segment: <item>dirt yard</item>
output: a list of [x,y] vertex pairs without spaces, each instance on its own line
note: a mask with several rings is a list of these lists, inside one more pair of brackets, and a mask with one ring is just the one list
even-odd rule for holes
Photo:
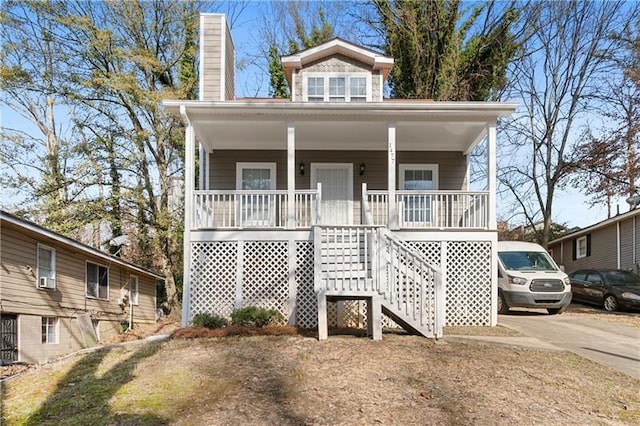
[[565,315],[588,318],[617,323],[640,328],[640,312],[607,312],[600,308],[594,306],[576,303],[572,303],[562,315]]
[[400,334],[385,334],[382,342],[346,335],[333,335],[324,343],[305,336],[270,336],[197,339],[175,339],[164,343],[140,341],[109,347],[92,354],[70,358],[58,363],[37,368],[7,382],[3,388],[3,424],[142,424],[215,425],[236,424],[259,425],[388,424],[406,425],[443,424],[487,425],[572,424],[638,424],[640,420],[640,381],[568,353],[479,343],[439,343],[419,337]]

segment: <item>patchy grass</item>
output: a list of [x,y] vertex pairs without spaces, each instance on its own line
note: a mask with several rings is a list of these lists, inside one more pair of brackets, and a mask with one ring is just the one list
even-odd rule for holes
[[494,327],[472,326],[445,326],[443,332],[444,336],[456,335],[473,336],[485,336],[508,337],[514,337],[523,336],[520,332],[501,325],[498,325]]
[[272,336],[295,335],[299,334],[298,328],[291,326],[271,325],[262,327],[252,326],[246,326],[230,325],[225,327],[212,329],[201,327],[189,327],[175,330],[171,335],[171,338],[176,339],[211,338],[229,337],[234,336]]
[[387,334],[378,342],[355,336],[332,336],[324,342],[298,335],[213,338],[197,338],[191,336],[160,343],[139,341],[72,358],[30,371],[6,383],[3,389],[3,424],[134,425],[191,424],[478,424],[640,424],[640,381],[567,352],[552,352],[527,348],[475,343],[436,344],[431,340],[409,335]]

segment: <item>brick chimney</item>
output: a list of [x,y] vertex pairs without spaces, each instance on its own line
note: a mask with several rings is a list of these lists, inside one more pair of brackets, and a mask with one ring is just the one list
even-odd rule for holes
[[225,14],[213,14],[207,13],[200,15],[200,57],[199,100],[204,101],[217,101],[232,100],[236,97],[234,91],[235,67],[235,53],[230,31],[227,24],[227,20]]

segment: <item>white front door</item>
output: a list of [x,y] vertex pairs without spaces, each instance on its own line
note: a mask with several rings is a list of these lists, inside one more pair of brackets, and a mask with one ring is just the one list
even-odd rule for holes
[[349,163],[311,163],[311,184],[312,188],[316,187],[319,181],[321,184],[321,199],[322,197],[320,223],[327,225],[345,225],[352,224],[353,220],[352,208],[353,192],[353,165]]

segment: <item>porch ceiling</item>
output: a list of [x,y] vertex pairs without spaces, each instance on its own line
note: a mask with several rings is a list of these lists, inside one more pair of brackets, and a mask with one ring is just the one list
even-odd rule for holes
[[515,110],[516,104],[469,102],[390,102],[359,104],[319,104],[264,101],[260,102],[229,101],[225,102],[175,101],[164,101],[165,106],[172,112],[181,112],[193,125],[197,138],[209,151],[221,149],[287,149],[287,123],[294,123],[296,149],[331,150],[386,150],[388,143],[388,123],[396,123],[396,149],[421,151],[468,151],[484,136],[487,123],[495,123],[498,117],[508,115]]
[[[295,138],[296,150],[386,150],[388,143],[388,128],[386,122],[345,122],[341,121],[305,122],[295,121]],[[207,121],[195,123],[198,139],[206,145],[209,150],[218,149],[287,149],[287,122],[264,121],[218,122]],[[396,140],[397,150],[428,151],[464,151],[484,135],[485,125],[481,123],[458,122],[454,123],[427,123],[403,122],[397,123]]]

